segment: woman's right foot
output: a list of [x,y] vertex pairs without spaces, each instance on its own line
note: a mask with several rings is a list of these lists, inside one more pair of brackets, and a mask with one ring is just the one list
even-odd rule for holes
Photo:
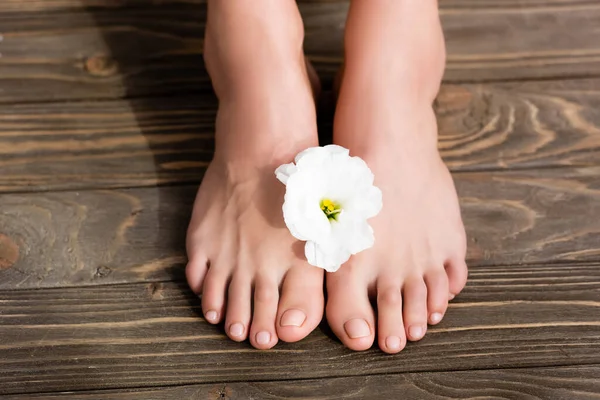
[[302,52],[303,27],[295,2],[291,0],[261,0],[235,2],[209,1],[207,29],[205,43],[205,61],[220,103],[216,124],[216,149],[214,158],[205,175],[195,202],[187,237],[188,263],[186,270],[188,282],[193,291],[202,295],[202,309],[207,321],[214,324],[224,321],[227,334],[232,340],[241,341],[248,338],[254,347],[264,350],[273,347],[279,339],[291,342],[304,338],[321,322],[324,306],[322,270],[309,265],[304,258],[301,244],[291,236],[283,221],[282,205],[285,188],[276,178],[274,172],[279,165],[291,162],[298,152],[318,144],[314,99],[306,64]]

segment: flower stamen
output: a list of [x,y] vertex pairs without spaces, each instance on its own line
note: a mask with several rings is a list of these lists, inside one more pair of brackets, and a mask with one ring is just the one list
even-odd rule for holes
[[333,201],[329,199],[323,199],[320,203],[320,207],[321,209],[329,220],[333,220],[337,221],[337,218],[342,209],[340,204]]

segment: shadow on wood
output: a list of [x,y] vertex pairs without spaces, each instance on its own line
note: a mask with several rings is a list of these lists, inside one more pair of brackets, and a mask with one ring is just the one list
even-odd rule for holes
[[[101,78],[117,75],[121,77],[126,99],[148,93],[148,88],[177,85],[183,75],[193,82],[200,82],[207,92],[211,91],[210,80],[204,68],[202,53],[203,43],[203,30],[206,14],[206,5],[182,3],[165,7],[156,4],[150,7],[109,9],[90,6],[86,8],[95,21],[96,25],[108,48],[107,54],[94,54],[87,58],[85,64],[87,70],[91,75]],[[192,182],[199,182],[211,157],[214,146],[214,135],[210,135],[208,141],[204,132],[199,132],[193,125],[188,128],[180,126],[177,132],[159,128],[170,126],[169,121],[175,119],[182,124],[181,113],[201,113],[201,104],[192,105],[192,109],[183,110],[172,106],[186,101],[184,94],[173,91],[170,98],[165,98],[163,103],[152,102],[143,97],[134,102],[130,102],[131,110],[154,158],[156,183],[161,184],[161,175],[168,175],[174,170],[183,170]],[[179,197],[182,191],[157,191],[158,204],[156,209],[149,210],[141,208],[138,212],[156,212],[159,232],[165,224],[173,234],[161,237],[159,247],[167,249],[172,266],[168,269],[171,279],[182,280],[184,276],[185,256],[185,234],[189,216],[183,220],[174,219],[169,213],[162,212],[164,204],[188,210],[189,198]],[[163,16],[188,14],[195,24],[173,24],[177,19]],[[210,131],[214,131],[214,114],[207,116]],[[186,153],[188,161],[182,162],[177,154]],[[138,69],[139,64],[150,63],[152,68]],[[174,56],[178,66],[183,68],[176,69],[172,68]],[[156,237],[153,232],[148,231],[148,239]],[[163,24],[169,24],[168,30],[163,31]],[[178,135],[182,140],[171,140]],[[186,36],[188,40],[182,40],[182,36]],[[171,144],[165,147],[165,141]]]

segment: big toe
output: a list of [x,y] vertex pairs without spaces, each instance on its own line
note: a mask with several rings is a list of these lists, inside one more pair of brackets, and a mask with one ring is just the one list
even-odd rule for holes
[[313,267],[305,263],[302,263],[290,269],[285,278],[282,289],[282,293],[278,308],[277,323],[276,327],[279,338],[287,342],[295,342],[302,339],[315,329],[322,319],[324,308],[323,281],[324,270]]
[[339,271],[327,276],[327,288],[328,298],[326,310],[327,319],[331,328],[336,335],[348,348],[359,351],[368,349],[373,345],[375,328],[374,319],[374,313],[369,300],[367,285],[364,280],[359,279],[346,271]]

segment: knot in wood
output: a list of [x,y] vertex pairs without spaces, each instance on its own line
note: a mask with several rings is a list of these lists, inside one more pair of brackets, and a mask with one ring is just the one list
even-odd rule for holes
[[11,239],[7,235],[0,234],[0,270],[9,268],[13,266],[17,261],[19,257],[19,248],[17,244]]
[[224,400],[230,399],[232,398],[233,392],[231,388],[227,385],[220,387],[216,388],[210,392],[211,397],[211,400],[221,400],[226,399]]
[[84,64],[86,69],[91,75],[96,76],[105,77],[115,75],[118,71],[118,65],[116,61],[109,56],[101,55],[96,55],[86,59]]
[[98,266],[94,275],[95,278],[102,278],[106,277],[111,274],[112,270],[112,269],[106,266]]

